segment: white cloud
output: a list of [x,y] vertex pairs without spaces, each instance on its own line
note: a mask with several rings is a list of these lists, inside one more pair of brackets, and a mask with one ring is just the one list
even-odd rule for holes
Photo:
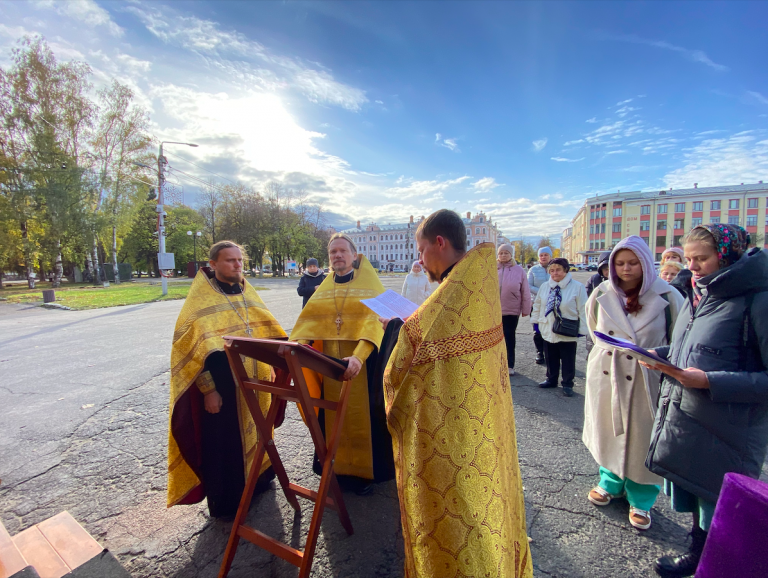
[[629,106],[624,106],[616,111],[616,113],[620,118],[624,118],[625,117],[632,112],[639,110],[641,109]]
[[532,143],[534,151],[538,152],[544,149],[547,144],[548,140],[546,137],[541,139],[533,141]]
[[401,199],[418,198],[422,200],[429,200],[428,196],[438,194],[442,199],[442,193],[453,187],[458,185],[470,179],[470,176],[465,175],[455,179],[422,181],[415,181],[411,179],[407,179],[401,176],[395,183],[401,186],[397,186],[388,188],[383,192],[386,197]]
[[440,133],[436,133],[435,144],[447,148],[452,151],[457,152],[462,152],[458,147],[457,138],[448,138],[444,139]]
[[476,194],[486,193],[502,185],[502,184],[496,182],[494,177],[484,177],[473,183],[472,184],[475,190]]
[[380,105],[384,105],[384,102],[381,100],[375,100],[375,103]]
[[551,157],[551,160],[558,162],[568,162],[570,163],[583,161],[584,157],[577,159],[573,159],[561,157]]
[[590,123],[596,123],[598,122],[595,116],[591,118],[586,120],[585,122]]
[[702,186],[711,186],[768,180],[768,140],[758,140],[757,136],[750,134],[736,134],[726,138],[705,140],[696,146],[685,151],[685,165],[665,175],[664,180],[668,186],[683,188],[691,188],[695,182]]
[[665,41],[640,38],[634,35],[611,37],[620,41],[646,45],[676,52],[682,55],[692,61],[700,63],[721,72],[728,70],[728,67],[714,62],[702,50],[690,49],[675,45]]
[[[306,63],[298,59],[273,53],[261,44],[236,31],[222,30],[216,22],[162,10],[154,6],[143,4],[139,6],[131,6],[125,9],[138,16],[149,31],[164,42],[183,47],[206,58],[206,62],[235,76],[240,75],[247,85],[252,87],[254,83],[265,90],[277,90],[288,87],[301,92],[311,102],[332,104],[354,111],[359,111],[368,100],[363,90],[338,82],[327,69],[316,63]],[[228,56],[235,57],[231,61]]]
[[762,93],[754,91],[747,91],[747,95],[752,99],[763,105],[768,105],[768,97],[764,96]]
[[37,7],[42,8],[53,9],[60,15],[68,17],[81,22],[91,27],[105,26],[111,35],[120,37],[124,34],[124,30],[113,21],[108,12],[97,4],[92,0],[41,0],[34,3]]
[[617,107],[628,104],[629,103],[633,101],[632,97],[623,101],[618,102],[616,105]]
[[584,139],[578,139],[576,140],[568,141],[564,143],[564,146],[571,146],[577,144],[579,144],[585,142]]
[[610,155],[617,154],[621,154],[628,153],[628,151],[626,150],[612,150],[614,151],[610,151],[606,154]]

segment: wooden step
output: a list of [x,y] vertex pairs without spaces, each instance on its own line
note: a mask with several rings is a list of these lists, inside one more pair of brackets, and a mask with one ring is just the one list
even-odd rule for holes
[[28,565],[24,557],[18,549],[7,531],[0,521],[0,578],[7,578],[20,571]]
[[34,567],[42,578],[60,578],[101,553],[103,549],[68,512],[62,512],[20,533],[13,538],[13,542],[26,560],[28,564]]

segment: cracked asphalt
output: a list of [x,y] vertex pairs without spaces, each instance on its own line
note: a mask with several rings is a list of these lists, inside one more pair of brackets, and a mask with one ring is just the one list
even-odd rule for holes
[[[66,509],[103,545],[111,550],[135,578],[211,578],[217,575],[231,524],[208,520],[205,504],[165,508],[169,364],[172,330],[182,302],[169,302],[79,312],[49,310],[27,305],[0,305],[0,519],[12,535]],[[684,549],[690,517],[672,512],[665,497],[660,497],[652,513],[654,526],[646,533],[633,529],[627,521],[628,505],[623,500],[600,509],[587,502],[586,494],[597,481],[597,466],[581,442],[585,359],[583,343],[579,345],[575,397],[565,399],[559,390],[541,390],[535,386],[544,378],[544,368],[534,364],[531,324],[521,321],[518,333],[516,376],[512,378],[518,441],[534,567],[536,577],[652,577],[651,562],[661,554]],[[400,577],[403,569],[403,549],[395,484],[378,484],[371,496],[344,495],[356,533],[348,537],[333,512],[325,512],[312,577]],[[296,516],[280,491],[273,488],[255,499],[248,522],[268,534],[301,549],[310,522],[309,502],[303,502],[302,515]],[[315,489],[319,480],[311,471],[312,443],[293,405],[283,426],[276,431],[276,443],[292,480]],[[242,543],[230,577],[295,577],[296,568],[247,543]],[[286,330],[291,329],[301,308],[295,280],[254,280],[270,289],[259,293]],[[385,285],[398,290],[403,278],[384,278]]]

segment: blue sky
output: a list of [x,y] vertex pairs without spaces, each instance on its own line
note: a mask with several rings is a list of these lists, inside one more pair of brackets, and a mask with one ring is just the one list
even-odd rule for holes
[[[197,176],[227,182],[184,162],[183,157],[223,176],[259,188],[272,179],[306,191],[330,213],[335,224],[363,221],[396,222],[446,206],[462,212],[482,209],[497,220],[507,235],[560,234],[586,196],[608,192],[768,181],[768,71],[766,67],[768,4],[757,2],[608,2],[288,2],[43,2],[0,3],[0,64],[7,66],[11,48],[21,34],[43,34],[61,60],[78,58],[92,65],[97,87],[115,77],[131,86],[152,117],[154,134],[160,139],[199,142],[200,148],[167,148],[171,165]],[[195,182],[176,176],[189,198],[194,198]]]

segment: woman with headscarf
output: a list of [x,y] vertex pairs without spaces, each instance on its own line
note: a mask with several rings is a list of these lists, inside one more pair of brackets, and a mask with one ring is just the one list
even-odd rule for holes
[[[572,397],[574,384],[576,353],[578,337],[585,335],[587,330],[585,312],[587,298],[585,286],[572,278],[569,272],[570,268],[569,262],[564,258],[554,258],[548,264],[547,271],[550,277],[548,281],[540,287],[533,304],[531,320],[535,332],[540,333],[543,342],[547,371],[547,379],[539,384],[540,388],[557,388],[562,362],[562,376],[563,396]],[[573,324],[578,328],[572,332],[556,327],[561,324],[561,320]]]
[[502,322],[507,351],[508,369],[510,375],[514,375],[516,338],[515,334],[520,316],[524,317],[530,315],[532,306],[531,299],[531,294],[525,272],[514,260],[515,252],[513,245],[504,243],[497,250],[497,267],[502,310]]
[[431,293],[431,289],[429,281],[423,271],[419,261],[414,261],[411,272],[407,275],[402,288],[401,294],[407,299],[420,306]]
[[[733,471],[757,479],[760,475],[768,444],[768,257],[764,250],[755,248],[747,252],[749,237],[741,227],[721,224],[697,226],[684,238],[684,252],[694,279],[673,335],[671,346],[656,348],[656,354],[674,364],[649,366],[665,374],[646,463],[651,471],[665,478],[664,491],[670,496],[673,510],[693,513],[692,541],[687,554],[659,558],[655,564],[656,573],[666,577],[691,576],[696,572],[725,474]],[[740,536],[741,541],[753,541],[762,537]],[[743,574],[734,568],[733,576]]]
[[684,299],[667,283],[657,277],[651,252],[644,240],[637,236],[630,236],[619,242],[610,256],[608,278],[593,292],[586,306],[589,331],[596,345],[588,357],[583,441],[599,466],[600,482],[588,494],[588,500],[597,506],[606,506],[614,499],[625,495],[630,505],[629,523],[636,528],[646,531],[651,525],[650,511],[660,490],[662,479],[645,468],[648,442],[651,436],[660,379],[659,373],[640,366],[635,357],[617,350],[594,336],[595,331],[627,340],[646,349],[667,344]]
[[661,265],[668,261],[675,261],[679,263],[684,264],[685,259],[683,249],[679,247],[670,247],[663,252],[661,256]]

